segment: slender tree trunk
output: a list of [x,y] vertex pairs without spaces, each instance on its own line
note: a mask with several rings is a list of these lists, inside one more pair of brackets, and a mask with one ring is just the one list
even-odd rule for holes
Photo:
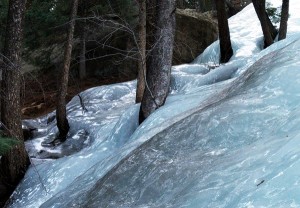
[[217,10],[218,24],[219,33],[220,47],[220,61],[221,63],[225,63],[229,61],[233,54],[232,45],[231,47],[230,33],[229,29],[228,22],[225,5],[225,0],[215,0]]
[[138,71],[137,86],[136,99],[136,103],[140,103],[142,101],[143,93],[144,95],[145,84],[146,66],[146,0],[140,0],[138,1],[139,5],[139,16],[138,35],[138,50],[139,54]]
[[73,0],[73,1],[70,20],[67,38],[67,41],[65,47],[64,60],[63,69],[60,74],[58,78],[59,81],[58,86],[58,92],[57,96],[58,98],[56,112],[57,125],[59,132],[59,134],[58,139],[62,141],[66,140],[66,137],[68,133],[70,127],[67,119],[66,110],[66,98],[68,85],[69,69],[71,60],[71,56],[73,43],[73,39],[75,24],[75,19],[77,14],[78,4],[78,0]]
[[255,10],[260,21],[264,37],[264,48],[266,48],[272,44],[273,43],[272,30],[269,20],[269,18],[266,12],[265,4],[265,0],[252,0]]
[[0,168],[0,187],[1,191],[0,196],[0,206],[5,202],[23,177],[29,164],[29,159],[24,145],[21,120],[20,75],[21,68],[20,63],[22,39],[23,27],[22,29],[25,10],[26,0],[10,0],[9,5],[4,52],[4,56],[2,64],[0,64],[2,68],[3,77],[1,93],[1,100],[2,104],[1,109],[2,122],[5,136],[19,140],[19,144],[14,147],[6,154],[1,157]]
[[275,39],[278,33],[278,31],[271,21],[267,13],[268,12],[264,12],[266,13],[267,20],[267,24],[273,40]]
[[159,0],[150,0],[155,3],[156,7],[154,7],[157,11],[151,14],[157,14],[155,24],[152,28],[154,28],[154,43],[153,47],[150,52],[150,55],[147,61],[147,74],[146,81],[147,83],[141,105],[140,114],[140,123],[144,121],[151,113],[164,104],[168,93],[170,81],[171,67],[172,62],[173,48],[175,29],[175,7],[176,3],[175,0],[167,0],[163,1]]
[[86,13],[87,15],[86,6],[86,2],[83,0],[80,5],[81,5],[81,17],[83,18],[80,23],[81,27],[80,36],[80,49],[81,47],[80,56],[79,73],[79,79],[83,79],[86,78],[86,34]]
[[283,0],[282,3],[281,19],[280,23],[279,34],[278,40],[281,40],[286,38],[287,30],[287,25],[289,14],[289,0]]

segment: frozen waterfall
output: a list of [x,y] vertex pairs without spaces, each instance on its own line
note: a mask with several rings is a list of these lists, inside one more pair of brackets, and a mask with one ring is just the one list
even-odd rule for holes
[[213,207],[283,207],[300,207],[300,93],[298,88],[300,84],[300,4],[295,0],[290,0],[291,7],[287,40],[277,42],[265,50],[261,50],[262,34],[252,4],[229,20],[235,54],[229,63],[215,68],[210,67],[218,58],[218,42],[214,43],[192,63],[173,67],[170,93],[165,105],[152,114],[142,125],[138,126],[138,117],[139,105],[135,104],[135,81],[89,89],[81,93],[88,111],[82,111],[78,97],[74,97],[68,105],[68,116],[71,126],[70,136],[65,144],[55,147],[48,147],[43,144],[57,133],[54,121],[49,121],[53,113],[39,119],[24,121],[39,129],[33,140],[28,141],[26,145],[36,166],[31,166],[22,182],[14,193],[9,207],[19,208],[54,207],[60,208],[79,207],[173,207]]

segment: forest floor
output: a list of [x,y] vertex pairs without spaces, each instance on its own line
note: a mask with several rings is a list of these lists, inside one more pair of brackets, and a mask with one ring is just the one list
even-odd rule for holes
[[[51,111],[55,110],[56,103],[57,83],[57,74],[52,72],[38,72],[40,73],[33,74],[29,73],[23,76],[22,85],[23,83],[22,97],[23,101],[22,112],[23,119],[27,119],[36,118],[51,112]],[[134,77],[117,76],[105,77],[97,76],[99,77],[89,77],[83,80],[80,80],[71,76],[69,79],[68,93],[67,94],[66,101],[68,102],[76,95],[81,92],[89,88],[104,85],[128,81],[134,79]]]

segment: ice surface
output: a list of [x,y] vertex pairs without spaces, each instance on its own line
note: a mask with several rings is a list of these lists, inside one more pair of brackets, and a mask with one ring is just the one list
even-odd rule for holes
[[294,0],[290,0],[291,5],[288,40],[280,41],[261,51],[262,35],[252,4],[245,8],[242,12],[230,19],[230,26],[235,54],[228,64],[218,66],[218,44],[214,43],[192,63],[173,67],[170,95],[167,99],[166,104],[155,112],[142,124],[137,126],[139,105],[134,104],[136,81],[90,89],[80,94],[88,111],[82,111],[78,95],[68,105],[68,116],[71,126],[70,134],[66,143],[55,147],[44,147],[41,142],[53,139],[57,131],[54,121],[50,119],[53,113],[43,118],[25,122],[39,129],[34,139],[25,143],[37,167],[31,166],[23,181],[13,195],[13,201],[9,207],[67,207],[229,207],[300,207],[300,174],[300,94],[298,88],[300,81],[300,20],[300,5]]
[[[102,159],[112,154],[114,150],[126,142],[137,127],[138,126],[137,119],[139,109],[138,105],[134,105],[135,89],[136,82],[129,82],[115,85],[93,88],[81,93],[87,112],[83,112],[80,103],[78,96],[73,98],[68,105],[67,110],[71,128],[70,132],[70,136],[64,144],[56,147],[45,147],[40,144],[45,140],[53,139],[57,131],[54,121],[47,125],[47,121],[51,114],[43,118],[31,121],[31,125],[39,128],[36,139],[28,141],[26,145],[29,150],[29,154],[33,157],[33,162],[40,163],[41,161],[34,158],[45,159],[62,158],[58,160],[53,160],[47,161],[33,168],[29,169],[19,191],[18,189],[15,194],[20,195],[20,198],[15,201],[13,207],[37,207],[54,194],[68,186],[72,181]],[[63,156],[73,155],[68,157]]]
[[[294,86],[300,83],[299,62],[295,62],[288,54],[299,55],[300,40],[281,50],[273,52],[262,58],[236,79],[222,86],[223,90],[199,105],[195,112],[186,113],[184,117],[163,126],[164,130],[156,133],[132,151],[125,148],[121,151],[129,153],[104,175],[100,174],[103,168],[100,164],[88,171],[85,177],[81,177],[66,190],[44,203],[42,207],[99,207],[164,207],[250,207],[289,207],[293,205],[298,206],[300,200],[294,195],[285,192],[296,193],[300,191],[298,184],[300,178],[294,174],[299,164],[299,150],[294,146],[297,142],[299,133],[294,130],[299,124],[299,118],[293,114],[300,110],[300,95]],[[83,192],[76,192],[79,183],[89,183],[89,188]],[[97,178],[97,183],[93,180],[89,182],[87,176]],[[135,142],[146,139],[140,134]],[[282,181],[277,177],[288,178],[288,181]],[[286,64],[280,66],[276,60]],[[294,177],[284,176],[290,174]]]

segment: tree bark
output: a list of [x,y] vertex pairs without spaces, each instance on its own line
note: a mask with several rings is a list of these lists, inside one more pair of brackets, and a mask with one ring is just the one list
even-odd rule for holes
[[68,85],[69,69],[71,60],[71,56],[73,43],[73,39],[75,24],[75,19],[77,14],[78,4],[78,0],[73,0],[72,8],[71,13],[68,32],[67,37],[67,41],[65,46],[64,59],[63,69],[60,74],[58,78],[59,82],[58,85],[57,100],[58,98],[56,112],[57,125],[59,132],[58,139],[62,141],[65,141],[70,127],[67,119],[66,110],[66,98]]
[[158,108],[164,105],[169,89],[172,59],[173,52],[173,48],[175,29],[175,7],[176,3],[175,0],[167,0],[163,1],[159,0],[151,0],[156,11],[151,15],[156,14],[156,19],[153,26],[149,27],[154,29],[154,39],[150,39],[150,41],[154,41],[154,44],[150,43],[149,45],[153,45],[153,46],[149,53],[149,57],[147,61],[147,68],[146,85],[144,94],[141,105],[140,112],[140,123]]
[[264,12],[266,13],[267,20],[267,24],[273,40],[275,39],[278,33],[278,31],[275,26],[274,26],[267,13],[268,12]]
[[218,25],[219,32],[220,48],[220,63],[225,63],[229,61],[233,54],[232,45],[231,47],[230,33],[229,29],[228,22],[225,5],[225,0],[215,0],[216,7],[217,11]]
[[29,164],[29,159],[25,149],[22,130],[21,115],[20,80],[20,73],[21,67],[20,63],[23,28],[23,23],[25,11],[26,0],[9,0],[9,8],[7,22],[4,50],[4,57],[1,64],[3,81],[2,80],[1,99],[2,104],[1,107],[1,116],[4,136],[13,138],[19,141],[19,144],[14,147],[6,154],[1,157],[0,168],[0,187],[1,191],[0,196],[0,207],[5,202],[23,177]]
[[264,37],[264,48],[266,48],[272,44],[273,42],[274,37],[273,36],[273,28],[271,27],[274,27],[269,18],[266,12],[265,4],[265,0],[252,0],[255,10],[260,21]]
[[137,88],[136,97],[136,103],[140,103],[142,101],[143,93],[144,95],[145,84],[146,66],[146,0],[140,0],[138,1],[139,5],[139,16],[138,35],[138,50],[139,54],[138,69]]
[[286,38],[287,30],[287,24],[289,16],[289,0],[283,0],[282,3],[281,19],[280,23],[279,34],[278,40],[281,40]]

